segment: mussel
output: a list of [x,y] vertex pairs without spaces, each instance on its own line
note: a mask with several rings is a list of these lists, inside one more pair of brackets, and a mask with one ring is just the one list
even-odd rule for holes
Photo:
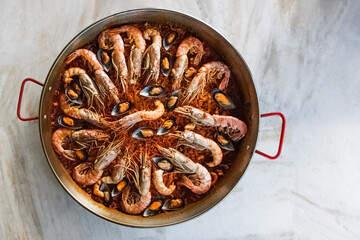
[[125,180],[120,181],[112,190],[111,193],[111,197],[115,197],[121,193],[123,189],[127,186],[128,182]]
[[88,156],[86,151],[84,150],[75,150],[75,154],[77,159],[82,162],[85,162],[83,161],[87,160],[87,158]]
[[129,101],[124,101],[126,102],[121,102],[115,105],[112,110],[111,112],[111,116],[117,116],[127,113],[132,107],[132,103]]
[[163,135],[169,133],[175,125],[175,120],[170,118],[170,119],[165,120],[161,125],[158,130],[157,133],[157,135]]
[[236,107],[235,105],[229,97],[224,92],[219,89],[215,88],[216,89],[213,89],[211,93],[212,97],[217,104],[219,106],[223,108],[224,109],[228,110],[235,109]]
[[163,157],[153,157],[153,160],[158,167],[159,168],[167,172],[172,172],[174,168],[174,166],[167,158]]
[[163,45],[166,51],[176,42],[178,35],[178,33],[174,31],[171,31],[167,33],[163,39]]
[[162,86],[154,85],[150,85],[146,87],[140,92],[140,94],[141,96],[153,98],[160,98],[165,95],[165,90]]
[[142,140],[150,138],[154,136],[155,134],[154,130],[150,128],[145,127],[141,127],[139,128],[135,131],[133,132],[132,136],[133,138]]
[[186,205],[185,204],[184,200],[183,200],[179,198],[174,198],[166,200],[164,204],[163,205],[162,210],[169,211],[174,211],[182,208]]
[[172,57],[169,55],[167,54],[161,58],[160,67],[160,69],[162,73],[165,77],[168,77],[171,71],[172,67]]
[[172,110],[176,108],[179,98],[181,90],[178,90],[174,91],[168,99],[166,105],[166,106],[168,110]]
[[144,212],[143,215],[144,217],[148,217],[153,216],[159,214],[163,205],[163,201],[160,199],[156,200],[154,200]]
[[75,119],[71,117],[64,115],[62,115],[58,117],[58,121],[59,125],[63,126],[64,127],[73,129],[77,130],[82,128],[82,126],[81,122],[77,119]]
[[112,63],[111,56],[108,52],[103,49],[100,48],[97,52],[97,57],[98,61],[102,64],[103,67],[106,72],[109,72],[112,66]]
[[65,92],[66,95],[69,100],[74,103],[78,105],[80,105],[83,103],[82,94],[82,90],[78,83],[74,82],[71,83],[71,84],[66,87]]
[[109,186],[105,183],[102,183],[99,189],[100,191],[104,193],[104,200],[105,202],[109,202],[110,200],[110,190]]
[[234,151],[235,149],[229,137],[223,133],[221,132],[216,132],[214,137],[216,142],[217,142],[219,146],[225,150]]

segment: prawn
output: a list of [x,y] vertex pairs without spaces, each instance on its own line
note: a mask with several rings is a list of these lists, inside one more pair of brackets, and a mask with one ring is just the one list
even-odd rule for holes
[[109,30],[112,33],[127,33],[128,38],[129,38],[131,43],[133,42],[135,43],[132,47],[129,58],[128,63],[130,79],[130,84],[135,84],[137,80],[141,75],[141,68],[142,56],[144,52],[146,47],[146,43],[141,31],[137,28],[129,25],[127,25]]
[[196,98],[198,94],[203,93],[206,84],[222,77],[222,80],[219,86],[219,90],[224,90],[227,86],[229,81],[230,75],[230,71],[227,65],[219,61],[212,61],[205,64],[200,68],[195,76],[192,80],[187,89],[184,93],[184,97],[183,102],[188,104]]
[[109,139],[109,135],[104,133],[100,130],[89,130],[85,129],[77,131],[72,130],[63,128],[60,128],[55,131],[52,136],[52,143],[55,150],[59,155],[63,155],[65,157],[70,160],[75,161],[77,157],[76,155],[76,151],[74,150],[67,150],[63,148],[63,145],[67,138],[75,141],[81,144],[85,142],[96,141],[108,141]]
[[94,125],[103,128],[107,127],[111,127],[112,125],[111,123],[103,119],[103,117],[97,113],[94,112],[85,108],[80,108],[77,106],[72,106],[67,100],[67,98],[65,94],[61,94],[59,102],[60,102],[60,106],[64,113],[72,117],[77,119],[81,119]]
[[181,114],[190,119],[194,121],[199,125],[213,127],[217,129],[217,130],[226,134],[234,141],[238,141],[246,135],[247,131],[247,127],[245,123],[239,119],[235,117],[231,116],[216,115],[212,115],[194,107],[190,106],[185,106],[181,107],[177,107],[174,112]]
[[68,84],[73,80],[72,77],[75,76],[79,76],[79,83],[83,90],[88,102],[88,106],[91,108],[93,105],[94,99],[95,101],[95,106],[98,107],[102,107],[104,108],[105,106],[101,98],[98,90],[91,78],[86,74],[85,70],[77,67],[73,67],[66,70],[63,75],[63,79],[66,84]]
[[126,60],[124,54],[124,43],[120,35],[121,34],[110,32],[110,30],[105,30],[99,35],[98,39],[99,47],[106,50],[113,50],[112,53],[112,64],[114,67],[117,73],[117,80],[119,77],[124,92],[128,91],[127,90],[128,68],[127,70]]
[[148,47],[144,54],[144,71],[147,72],[147,77],[145,81],[146,85],[149,79],[157,80],[159,76],[160,68],[160,50],[162,45],[160,33],[157,30],[153,29],[146,29],[144,33],[144,37],[147,41],[152,39],[153,43]]
[[140,194],[140,198],[137,193],[132,193],[132,196],[129,200],[130,187],[127,187],[124,191],[122,197],[122,201],[124,208],[127,213],[134,214],[138,214],[145,210],[146,207],[150,204],[151,200],[151,194],[150,190],[151,180],[151,163],[147,157],[146,153],[140,155],[140,160],[142,164],[141,165],[140,173],[139,175],[137,164],[134,172],[133,179],[138,190]]
[[132,195],[132,198],[129,198],[130,190],[130,186],[127,186],[124,190],[122,196],[122,204],[126,212],[132,214],[139,214],[145,210],[147,206],[151,203],[151,194],[150,190],[145,196],[138,197],[140,196]]
[[205,163],[210,167],[214,167],[220,164],[222,160],[223,156],[221,149],[218,144],[214,141],[210,139],[206,138],[201,135],[191,131],[187,130],[183,132],[178,131],[174,133],[171,133],[172,136],[175,136],[181,139],[180,145],[183,145],[191,147],[198,150],[203,150],[207,149],[208,150],[212,153],[213,160],[214,161],[210,162]]
[[68,64],[72,62],[75,59],[80,56],[86,59],[90,64],[94,71],[95,79],[95,81],[103,98],[109,96],[110,100],[116,104],[120,102],[119,97],[119,93],[116,87],[109,77],[104,71],[102,66],[97,59],[95,54],[91,51],[86,49],[78,49],[69,55],[65,62]]
[[120,146],[122,145],[122,141],[116,141],[101,151],[99,153],[94,163],[85,162],[78,165],[73,169],[72,176],[73,178],[80,186],[85,187],[97,183],[101,178],[103,174],[104,170],[118,155]]
[[174,190],[176,189],[176,184],[175,186],[172,182],[168,188],[163,181],[163,175],[164,171],[160,169],[158,169],[154,171],[153,176],[153,182],[155,187],[160,194],[165,195],[171,195]]
[[176,60],[174,64],[174,66],[172,70],[172,73],[174,77],[174,82],[172,86],[173,90],[179,89],[181,86],[181,81],[182,81],[185,69],[188,67],[188,59],[187,55],[190,51],[191,54],[196,54],[193,63],[196,67],[201,61],[201,59],[204,52],[203,45],[200,40],[194,37],[188,37],[182,41],[178,47],[176,54]]
[[192,174],[188,176],[183,175],[179,183],[184,186],[188,188],[196,194],[204,194],[210,189],[211,185],[211,176],[207,169],[203,165],[194,162],[189,158],[175,149],[171,148],[164,148],[160,146],[157,146],[161,154],[168,158],[177,168],[182,169],[182,173],[188,173]]
[[152,111],[147,111],[145,110],[136,112],[126,116],[116,122],[116,127],[119,129],[130,128],[137,123],[144,120],[155,120],[159,118],[164,114],[165,110],[164,106],[162,102],[156,99],[155,103],[156,109]]

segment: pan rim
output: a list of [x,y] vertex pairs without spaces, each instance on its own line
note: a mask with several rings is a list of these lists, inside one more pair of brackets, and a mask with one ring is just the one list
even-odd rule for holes
[[[60,184],[73,199],[81,206],[90,212],[108,221],[125,226],[136,228],[152,228],[163,227],[177,224],[196,218],[216,206],[231,193],[237,184],[238,184],[248,168],[256,146],[259,127],[259,112],[258,99],[251,72],[247,64],[241,55],[233,45],[220,33],[210,25],[199,19],[181,12],[157,8],[141,8],[137,9],[133,9],[116,13],[101,19],[91,24],[82,30],[69,41],[58,55],[54,61],[46,77],[41,95],[39,109],[39,128],[42,147],[48,163],[57,180],[58,180]],[[250,153],[249,160],[244,169],[243,173],[238,178],[236,182],[229,187],[229,190],[224,196],[197,213],[177,221],[172,221],[170,220],[163,224],[154,224],[150,225],[138,224],[130,224],[126,222],[120,222],[94,211],[79,199],[69,190],[58,174],[50,160],[50,157],[46,149],[44,135],[42,127],[43,121],[47,120],[43,118],[42,110],[44,105],[44,98],[47,84],[50,80],[51,74],[59,63],[59,60],[64,54],[67,48],[73,44],[76,39],[95,26],[118,16],[133,13],[140,13],[143,12],[166,12],[170,14],[173,14],[196,21],[208,27],[221,37],[223,41],[230,45],[244,64],[251,79],[250,83],[255,95],[256,102],[251,103],[256,106],[256,115],[252,121],[258,121],[255,123],[257,129],[255,139],[254,138],[255,143],[253,149]]]

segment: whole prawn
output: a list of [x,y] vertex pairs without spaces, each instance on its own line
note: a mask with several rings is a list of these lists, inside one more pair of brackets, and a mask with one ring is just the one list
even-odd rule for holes
[[103,101],[97,88],[91,78],[87,75],[85,70],[77,67],[73,67],[68,69],[64,72],[63,77],[65,83],[68,84],[73,80],[72,77],[75,76],[79,76],[79,82],[87,99],[89,108],[93,108],[93,103],[95,103],[95,108],[98,109],[102,109],[105,107]]
[[94,125],[101,128],[110,127],[114,125],[107,121],[102,117],[102,116],[97,113],[92,111],[85,108],[81,108],[78,106],[72,106],[67,99],[66,94],[61,94],[59,102],[60,102],[60,106],[64,113],[72,117],[77,119],[81,119]]
[[162,102],[156,99],[155,103],[156,109],[152,111],[148,111],[144,110],[133,113],[124,117],[116,122],[116,127],[119,129],[126,129],[130,128],[137,123],[144,120],[155,120],[161,117],[164,113],[165,112],[165,108]]
[[78,57],[82,57],[88,61],[92,67],[94,71],[95,79],[95,81],[98,87],[103,98],[105,98],[109,96],[111,102],[116,103],[116,104],[120,102],[119,97],[119,93],[116,87],[109,77],[104,71],[103,68],[97,59],[95,54],[91,51],[86,49],[78,49],[69,55],[65,62],[68,64]]
[[223,90],[227,87],[230,76],[230,71],[228,67],[223,62],[217,61],[213,61],[205,64],[200,68],[195,76],[192,80],[187,89],[184,93],[183,103],[189,103],[195,99],[200,93],[203,93],[206,84],[222,77],[222,80],[219,86],[219,90]]
[[185,69],[188,67],[188,59],[187,55],[190,51],[191,54],[196,54],[193,63],[196,67],[201,61],[201,59],[204,52],[203,45],[200,40],[194,37],[188,37],[182,41],[178,47],[176,54],[176,60],[174,64],[174,66],[172,70],[172,73],[174,77],[174,82],[172,86],[173,90],[179,89],[181,86],[181,81],[182,81]]
[[67,139],[73,140],[79,143],[82,143],[92,141],[108,141],[109,139],[109,135],[104,133],[100,130],[89,130],[85,129],[77,131],[72,130],[63,128],[60,128],[55,131],[52,136],[52,144],[56,152],[60,155],[62,155],[68,159],[74,161],[76,160],[76,155],[75,150],[67,150],[63,148],[63,145]]
[[217,129],[218,131],[223,132],[229,136],[233,141],[238,141],[247,134],[247,127],[245,123],[239,119],[232,116],[212,115],[194,107],[190,106],[184,106],[182,107],[178,107],[173,111],[179,113],[194,121],[199,125],[213,127]]
[[73,169],[72,176],[73,178],[80,186],[85,187],[97,183],[101,178],[103,174],[104,169],[114,160],[115,160],[118,155],[120,146],[122,145],[122,141],[117,141],[111,144],[100,152],[97,157],[94,163],[85,162],[78,165]]
[[161,154],[168,158],[177,168],[182,170],[183,173],[188,173],[192,174],[188,176],[183,175],[179,183],[190,189],[190,190],[196,194],[204,194],[210,189],[211,185],[211,176],[207,169],[203,165],[194,162],[189,158],[175,149],[171,148],[166,148],[159,146],[157,146]]
[[126,92],[127,90],[128,68],[127,70],[126,60],[124,54],[124,43],[119,33],[115,33],[110,30],[105,30],[99,35],[98,39],[99,47],[106,50],[112,50],[112,63],[117,73],[117,79],[120,79],[123,91]]
[[144,31],[144,37],[147,41],[152,39],[153,43],[148,47],[144,54],[144,72],[148,73],[145,82],[146,85],[150,78],[151,79],[157,81],[158,77],[159,77],[160,67],[160,51],[162,44],[161,37],[160,33],[156,30],[151,28]]
[[164,171],[160,169],[158,169],[154,171],[153,176],[153,182],[155,187],[160,194],[167,196],[167,195],[171,195],[176,188],[176,185],[172,183],[171,183],[169,187],[167,187],[163,181],[163,175]]
[[151,180],[151,163],[147,157],[146,152],[140,155],[141,167],[138,173],[138,166],[135,167],[134,172],[133,179],[138,190],[140,194],[140,198],[136,193],[132,193],[132,196],[129,200],[130,187],[125,188],[122,197],[122,203],[124,208],[127,213],[134,214],[138,214],[144,211],[146,207],[150,204],[151,200],[151,194],[150,190]]
[[132,47],[129,58],[128,63],[130,82],[132,84],[136,84],[137,80],[141,75],[141,68],[142,56],[144,52],[146,47],[146,43],[141,31],[137,28],[129,25],[125,25],[118,28],[111,29],[110,32],[119,34],[122,33],[127,33],[128,38],[129,38],[131,43],[134,42],[134,44]]
[[191,131],[187,130],[183,132],[178,131],[174,133],[171,133],[171,135],[175,136],[181,139],[182,140],[180,144],[188,146],[198,150],[203,150],[207,149],[208,150],[212,153],[213,160],[214,161],[205,163],[210,167],[214,167],[220,164],[222,160],[223,155],[221,149],[217,143],[211,139],[206,138],[201,135]]

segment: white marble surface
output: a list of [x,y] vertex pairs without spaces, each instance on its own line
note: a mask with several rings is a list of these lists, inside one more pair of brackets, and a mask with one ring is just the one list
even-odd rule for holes
[[[156,1],[152,0],[112,1],[10,1],[0,0],[0,54],[0,177],[1,181],[0,208],[0,239],[255,239],[360,239],[360,150],[359,146],[360,130],[360,1],[323,0],[301,1],[286,0],[210,1]],[[47,163],[40,145],[37,122],[20,122],[15,113],[20,84],[23,78],[32,77],[43,82],[50,67],[60,50],[74,35],[93,22],[116,12],[140,7],[153,7],[177,10],[198,17],[216,28],[229,39],[245,58],[253,74],[258,94],[261,112],[280,111],[286,115],[288,122],[282,157],[275,161],[270,161],[259,156],[254,156],[246,174],[230,195],[212,210],[195,219],[179,225],[156,229],[134,229],[109,223],[86,211],[64,191],[53,175]],[[258,148],[271,152],[275,152],[281,122],[276,119],[262,121]],[[26,116],[36,115],[41,88],[30,84],[26,91],[22,114]]]

